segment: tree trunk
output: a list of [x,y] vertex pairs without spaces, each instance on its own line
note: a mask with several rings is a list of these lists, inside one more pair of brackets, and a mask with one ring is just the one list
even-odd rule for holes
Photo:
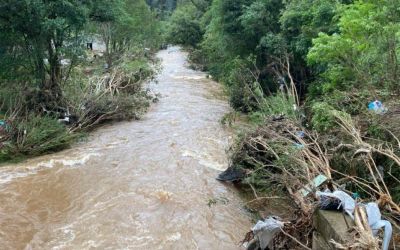
[[102,23],[104,24],[101,24],[102,35],[101,33],[102,39],[106,47],[105,56],[106,62],[109,68],[111,67],[113,62],[112,47],[111,43],[112,39],[112,34],[111,30],[112,28],[110,23]]
[[47,49],[48,53],[49,69],[49,79],[45,79],[42,84],[41,93],[41,101],[46,105],[57,105],[62,97],[62,93],[60,85],[61,79],[61,68],[60,64],[59,57],[56,46],[53,41],[53,39],[48,39],[47,44],[48,48]]
[[40,85],[42,87],[46,80],[46,72],[45,63],[44,61],[45,57],[43,52],[44,50],[42,45],[40,41],[35,40],[35,44],[33,47],[35,57],[34,58],[35,75],[36,79]]

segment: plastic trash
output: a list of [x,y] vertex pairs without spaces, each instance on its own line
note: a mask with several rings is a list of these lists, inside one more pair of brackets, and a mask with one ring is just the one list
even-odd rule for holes
[[379,230],[379,229],[384,228],[384,234],[382,246],[382,250],[388,250],[389,248],[390,241],[392,236],[392,226],[390,222],[385,220],[382,220],[380,210],[377,204],[373,202],[366,204],[366,210],[368,218],[368,223],[371,228],[372,231],[374,236],[376,236]]
[[[384,235],[382,247],[382,250],[388,250],[390,242],[392,235],[392,226],[390,222],[385,220],[382,220],[380,210],[377,204],[372,202],[365,205],[366,211],[368,218],[368,223],[372,231],[374,236],[376,236],[380,228],[384,228]],[[353,215],[356,203],[355,200],[346,193],[342,191],[334,191],[333,193],[329,192],[317,192],[317,197],[321,197],[319,199],[326,202],[326,198],[322,197],[331,197],[340,200],[340,205],[336,208],[342,207],[349,216],[354,220],[354,215]],[[322,204],[326,206],[329,205],[328,207],[331,208],[330,204]]]
[[305,132],[303,131],[298,131],[297,133],[296,131],[296,136],[298,136],[300,138],[304,138],[305,136]]
[[319,208],[322,210],[328,210],[341,211],[342,209],[341,205],[340,207],[341,201],[336,197],[334,197],[322,195],[320,197],[319,204]]
[[311,181],[313,182],[309,184],[300,190],[300,194],[301,193],[303,197],[307,196],[311,191],[317,187],[318,187],[324,183],[324,182],[329,179],[324,175],[321,174],[317,176]]
[[276,233],[280,232],[281,228],[284,226],[284,223],[273,217],[269,217],[263,221],[258,221],[254,227],[253,226],[252,231],[255,236],[258,240],[260,244],[260,248],[262,249],[266,249],[269,244],[276,234]]
[[303,149],[304,149],[305,146],[302,144],[298,143],[294,143],[293,145],[295,149],[300,149],[298,150]]
[[231,166],[223,172],[219,174],[217,178],[216,179],[220,181],[231,181],[231,182],[235,181],[239,181],[245,178],[246,174],[246,171],[243,169],[239,167],[237,167]]
[[10,127],[9,126],[5,120],[0,120],[0,132],[6,132],[8,131]]
[[332,192],[323,192],[317,191],[316,193],[317,197],[325,196],[330,197],[336,198],[340,200],[340,204],[338,205],[337,210],[343,209],[352,219],[354,219],[353,212],[354,214],[355,205],[356,205],[355,201],[351,196],[344,192],[339,190]]
[[385,107],[381,101],[376,100],[374,101],[369,103],[368,106],[368,110],[373,111],[378,114],[383,114],[387,112],[387,108]]

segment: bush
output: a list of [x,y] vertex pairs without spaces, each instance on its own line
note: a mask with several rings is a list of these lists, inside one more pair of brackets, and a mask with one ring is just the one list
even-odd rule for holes
[[83,76],[76,75],[71,84],[64,89],[66,99],[68,100],[70,112],[78,118],[73,124],[74,130],[86,130],[104,122],[114,120],[137,119],[147,110],[153,97],[148,90],[143,89],[143,81],[153,76],[155,72],[144,59],[128,60],[130,58],[126,58],[121,64],[111,69],[108,73],[98,76],[94,76],[89,79]]
[[263,94],[260,85],[257,81],[257,76],[256,69],[252,71],[252,58],[245,60],[237,58],[227,65],[225,72],[228,72],[227,76],[223,80],[229,88],[230,93],[230,104],[235,110],[240,111],[247,113],[252,112],[259,110],[263,98]]
[[298,120],[300,114],[297,108],[295,110],[296,104],[296,103],[294,99],[291,95],[284,94],[280,92],[279,93],[266,97],[265,98],[261,109],[264,114],[268,116],[284,115],[285,117],[290,118],[294,120]]
[[333,107],[332,107],[328,104],[324,102],[316,102],[312,104],[311,109],[312,116],[311,121],[311,126],[318,131],[326,131],[332,128],[336,125],[335,121],[335,117],[332,114]]
[[73,134],[68,131],[65,126],[60,123],[55,119],[47,116],[36,116],[32,114],[29,116],[15,120],[10,124],[9,133],[9,139],[7,142],[3,142],[0,154],[0,161],[12,160],[12,158],[26,156],[34,156],[49,152],[54,152],[68,147],[80,134]]
[[[62,87],[63,96],[60,100],[60,106],[49,105],[44,107],[37,102],[37,98],[39,91],[32,87],[21,85],[4,84],[0,90],[0,100],[4,101],[0,109],[0,119],[7,121],[7,131],[0,127],[0,162],[13,161],[30,156],[35,156],[50,152],[54,152],[66,148],[77,138],[81,135],[80,131],[86,131],[104,122],[114,120],[137,119],[147,110],[153,97],[148,90],[143,88],[144,81],[154,76],[156,69],[148,65],[148,59],[143,55],[132,54],[121,57],[119,63],[105,73],[100,65],[88,65],[74,70],[71,74],[71,78]],[[69,126],[62,125],[57,119],[69,117]],[[86,72],[89,67],[91,72]]]
[[195,47],[202,39],[204,31],[201,28],[200,23],[196,17],[196,8],[191,5],[187,5],[189,6],[184,6],[174,12],[174,13],[171,17],[168,29],[167,39],[170,43],[191,46]]
[[208,70],[206,63],[206,58],[202,50],[198,49],[195,49],[190,51],[188,58],[191,64],[191,67],[196,70],[199,70],[204,71]]

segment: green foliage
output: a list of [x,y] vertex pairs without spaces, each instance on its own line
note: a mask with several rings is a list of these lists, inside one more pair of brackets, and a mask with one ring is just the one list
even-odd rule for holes
[[246,48],[253,50],[260,45],[262,38],[269,34],[278,34],[280,30],[279,20],[280,12],[283,7],[283,2],[280,0],[258,0],[253,2],[249,5],[244,7],[243,13],[240,17],[241,25],[243,27],[244,33],[241,37],[245,36],[245,40],[247,41]]
[[[22,156],[43,154],[65,148],[79,136],[77,132],[105,121],[138,118],[147,108],[152,98],[142,85],[143,81],[153,76],[156,71],[148,65],[153,51],[161,45],[160,24],[156,17],[144,0],[114,0],[110,1],[100,0],[56,0],[52,1],[36,0],[9,1],[5,0],[0,5],[0,112],[2,119],[6,119],[13,129],[0,137],[0,161]],[[100,36],[106,46],[105,58],[111,68],[105,73],[103,57],[97,57],[89,63],[85,58],[92,53],[84,51],[87,41]],[[111,87],[106,84],[110,82],[110,74],[115,73],[112,84],[118,84],[117,89],[107,92]],[[67,127],[59,123],[56,119],[70,117],[70,123]]]
[[94,23],[94,32],[99,34],[106,47],[105,55],[107,63],[110,66],[125,53],[139,44],[144,48],[157,48],[161,45],[160,24],[150,9],[143,0],[119,0],[111,1],[101,0],[96,3],[94,11],[92,14],[95,18],[93,19]]
[[366,1],[358,1],[351,5],[346,6],[342,6],[339,21],[339,32],[331,35],[322,32],[313,42],[314,46],[310,51],[308,58],[309,63],[314,65],[316,64],[324,66],[326,69],[322,75],[323,83],[322,93],[329,93],[334,89],[347,90],[352,87],[361,88],[379,87],[384,88],[394,88],[398,82],[399,76],[397,70],[399,62],[397,55],[399,51],[400,11],[400,3],[397,1],[385,0],[377,2],[364,0]]
[[152,11],[156,12],[159,19],[165,20],[171,13],[176,8],[178,0],[146,0],[147,4],[151,7]]
[[319,32],[323,32],[330,34],[336,31],[336,20],[334,17],[337,12],[338,0],[295,0],[289,2],[286,6],[285,10],[280,18],[281,27],[283,35],[287,40],[290,45],[292,51],[302,57],[306,56],[311,45],[311,39],[317,37]]
[[245,112],[252,112],[258,110],[260,106],[263,95],[256,77],[250,68],[252,63],[252,59],[242,60],[238,58],[231,62],[229,74],[225,79],[226,83],[229,87],[230,95],[230,103],[233,108],[240,111]]
[[306,77],[313,73],[308,69],[304,60],[312,44],[311,40],[321,32],[331,33],[337,30],[335,15],[336,15],[338,3],[333,0],[319,0],[317,4],[310,0],[283,1],[279,0],[244,0],[240,1],[219,0],[213,1],[211,5],[201,17],[192,16],[195,20],[199,20],[205,32],[196,55],[200,62],[205,64],[207,69],[215,79],[222,81],[232,88],[234,108],[245,110],[250,110],[248,106],[249,98],[246,90],[248,83],[238,83],[236,75],[241,74],[235,72],[235,59],[245,59],[251,55],[255,57],[255,65],[262,70],[255,80],[260,84],[263,92],[268,95],[277,88],[276,79],[286,77],[286,73],[280,64],[288,57],[292,70],[291,74],[301,83],[309,81]]
[[291,96],[283,93],[277,93],[277,94],[266,97],[263,103],[261,110],[265,116],[274,116],[283,115],[287,118],[294,120],[296,120],[300,118],[299,116],[299,112],[296,107],[296,103],[295,98]]
[[198,10],[192,5],[183,5],[174,12],[170,18],[168,30],[167,39],[170,43],[178,44],[195,47],[201,40],[203,35],[203,31],[200,24],[198,16]]
[[17,143],[16,148],[20,153],[25,154],[31,154],[35,155],[50,151],[58,150],[67,147],[76,135],[70,134],[63,125],[58,122],[54,118],[46,117],[38,117],[30,116],[26,120],[18,122],[16,127],[17,131],[14,137]]
[[312,116],[311,123],[312,127],[318,131],[326,131],[333,128],[333,127],[337,126],[336,121],[335,123],[335,118],[332,113],[334,109],[328,104],[324,102],[317,102],[312,104],[311,108]]
[[63,149],[69,146],[80,134],[71,134],[66,128],[66,127],[53,118],[45,116],[39,116],[31,115],[25,118],[13,121],[10,128],[11,140],[3,144],[3,146],[0,151],[0,162],[10,160],[17,157],[28,156],[34,156]]
[[[62,78],[60,61],[63,55],[68,54],[73,55],[74,49],[70,50],[68,49],[74,46],[65,46],[66,43],[76,45],[79,40],[78,36],[83,29],[87,19],[87,8],[86,1],[74,0],[60,0],[48,2],[49,1],[35,0],[14,1],[4,0],[0,6],[0,32],[8,37],[7,41],[0,45],[8,58],[12,58],[16,61],[4,69],[15,75],[19,74],[21,68],[25,68],[25,73],[34,77],[37,86],[41,88],[44,101],[54,101],[59,97],[60,93],[59,85]],[[48,59],[48,65],[45,64],[45,59]],[[53,94],[46,94],[49,90]]]

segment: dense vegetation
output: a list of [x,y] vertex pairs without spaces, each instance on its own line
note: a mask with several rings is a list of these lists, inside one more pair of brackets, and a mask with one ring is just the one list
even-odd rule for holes
[[151,51],[157,49],[161,43],[159,23],[156,17],[144,0],[115,0],[111,1],[101,0],[92,1],[80,0],[59,0],[55,1],[33,0],[14,1],[4,0],[0,4],[0,161],[8,160],[27,155],[35,155],[64,148],[78,136],[79,132],[87,130],[100,123],[108,120],[138,118],[148,105],[151,97],[142,86],[143,81],[153,75],[154,70],[151,64]]
[[[365,199],[375,200],[395,218],[399,219],[400,185],[400,152],[399,107],[400,0],[248,0],[195,0],[181,2],[169,20],[167,37],[171,42],[181,44],[191,49],[191,61],[206,70],[216,79],[225,84],[230,94],[230,104],[237,112],[246,113],[255,126],[240,138],[233,151],[231,168],[237,169],[239,174],[244,173],[244,182],[251,185],[253,191],[288,192],[305,213],[307,201],[292,192],[310,183],[315,176],[323,174],[336,186],[340,184],[349,192],[360,194]],[[310,235],[297,235],[305,243]]]
[[[331,187],[340,187],[365,199],[377,201],[387,217],[398,224],[400,216],[400,134],[399,73],[400,33],[400,1],[396,0],[148,0],[2,0],[0,6],[0,162],[30,155],[36,155],[65,148],[82,133],[105,121],[138,118],[146,109],[152,97],[141,83],[154,75],[151,52],[166,42],[184,45],[191,51],[190,58],[194,66],[204,69],[228,88],[231,106],[239,113],[246,114],[253,126],[240,137],[232,152],[232,167],[255,194],[263,192],[288,193],[304,214],[309,215],[313,197],[303,197],[295,192],[308,184],[317,176],[324,175]],[[309,236],[301,233],[295,236],[301,241],[310,243]],[[93,42],[103,48],[92,50]]]
[[[259,83],[264,95],[276,93],[282,83],[289,83],[292,76],[301,100],[309,99],[312,106],[320,100],[339,110],[344,109],[352,115],[364,111],[368,100],[379,98],[384,99],[388,92],[395,90],[398,79],[398,39],[400,11],[398,1],[377,1],[321,0],[316,1],[298,0],[291,1],[271,0],[248,0],[234,1],[222,0],[212,1],[198,0],[180,4],[170,19],[169,32],[170,41],[193,47],[192,59],[205,65],[207,70],[217,79],[227,84],[232,90],[231,102],[233,107],[243,111],[250,112],[262,109],[248,93],[241,91],[244,84],[251,85],[255,80]],[[369,89],[370,96],[366,93],[362,105],[352,103],[345,105],[343,101],[351,98],[354,93],[351,89],[358,89],[358,95]],[[247,77],[243,71],[249,71],[251,76]]]

